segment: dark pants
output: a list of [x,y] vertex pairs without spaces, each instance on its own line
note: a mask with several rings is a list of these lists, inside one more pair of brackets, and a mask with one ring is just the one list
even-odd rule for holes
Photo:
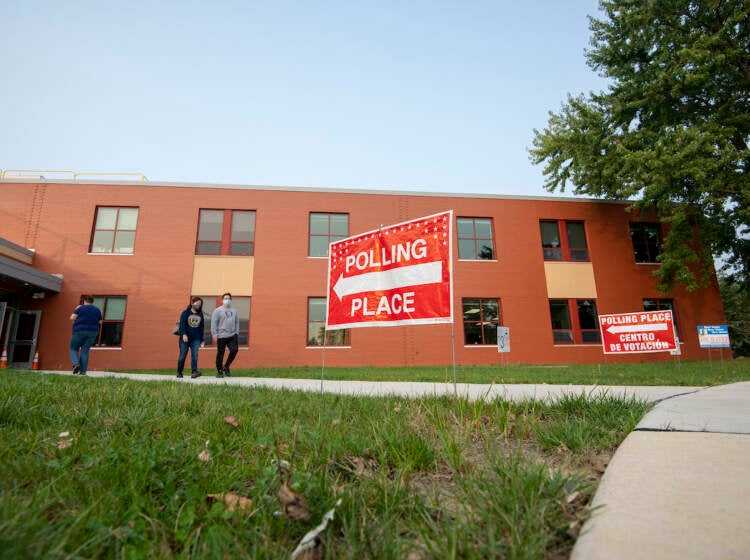
[[[238,349],[238,335],[226,338],[217,338],[217,344],[216,365],[217,371],[221,371],[223,367],[229,367],[237,355]],[[227,347],[229,352],[226,363],[223,363],[224,354]]]
[[191,355],[191,372],[197,371],[198,361],[198,355],[201,342],[200,338],[190,339],[185,343],[180,335],[179,340],[179,354],[177,366],[177,373],[182,375],[187,354],[189,348]]
[[70,345],[71,362],[73,366],[79,365],[81,374],[87,372],[89,357],[89,350],[96,340],[98,331],[74,331],[71,337],[69,347]]

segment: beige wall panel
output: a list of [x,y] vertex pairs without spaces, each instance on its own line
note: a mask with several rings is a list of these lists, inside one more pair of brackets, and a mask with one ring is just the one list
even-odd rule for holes
[[212,256],[195,256],[194,263],[192,293],[202,295],[220,295],[225,292],[229,292],[236,296],[252,296],[253,280],[254,257]]
[[583,299],[593,299],[597,297],[596,287],[592,263],[583,263],[561,262],[545,262],[545,270],[548,298],[555,299],[566,299],[570,298]]
[[16,251],[9,247],[4,246],[0,244],[0,255],[6,256],[17,261],[30,265],[34,264],[33,263],[33,256],[28,255],[19,251]]

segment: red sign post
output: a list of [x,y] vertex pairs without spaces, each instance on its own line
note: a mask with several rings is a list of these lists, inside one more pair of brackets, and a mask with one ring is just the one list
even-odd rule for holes
[[452,258],[452,211],[441,213],[385,227],[331,243],[329,247],[329,258],[326,329],[417,324],[450,323],[453,319],[451,262]]
[[672,310],[666,310],[604,315],[599,316],[600,329],[604,353],[609,354],[638,353],[673,351],[678,349],[674,327]]

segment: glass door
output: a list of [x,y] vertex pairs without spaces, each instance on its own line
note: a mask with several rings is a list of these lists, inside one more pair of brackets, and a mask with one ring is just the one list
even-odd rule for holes
[[6,324],[8,323],[6,320],[6,314],[7,302],[0,302],[0,353],[3,349],[7,349]]
[[12,315],[8,337],[8,366],[15,368],[30,368],[32,364],[37,345],[37,339],[41,315],[41,311],[18,310]]

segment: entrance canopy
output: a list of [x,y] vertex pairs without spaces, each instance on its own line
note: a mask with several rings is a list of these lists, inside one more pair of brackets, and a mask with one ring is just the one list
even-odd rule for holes
[[62,284],[62,277],[40,271],[32,266],[34,252],[30,250],[17,245],[5,239],[0,237],[0,290],[18,293],[30,289],[36,289],[56,293],[60,292]]

